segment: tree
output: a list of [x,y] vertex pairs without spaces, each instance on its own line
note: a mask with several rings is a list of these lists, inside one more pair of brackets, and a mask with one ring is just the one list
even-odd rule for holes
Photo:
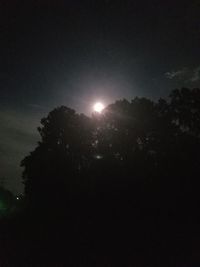
[[176,123],[181,127],[183,131],[185,131],[189,134],[193,135],[198,136],[200,135],[200,90],[196,88],[190,90],[187,88],[183,88],[180,90],[177,89],[172,91],[170,95],[170,106],[173,117]]
[[68,197],[80,196],[86,199],[88,195],[106,191],[112,196],[114,192],[122,197],[122,190],[125,198],[135,192],[136,197],[144,193],[144,203],[149,196],[148,206],[157,197],[163,198],[164,203],[170,194],[175,198],[181,184],[187,192],[188,178],[191,172],[190,185],[190,191],[197,183],[197,177],[194,173],[199,173],[199,152],[200,145],[199,118],[200,114],[199,103],[199,89],[182,89],[171,92],[169,101],[162,99],[156,102],[143,98],[135,98],[130,102],[124,99],[108,106],[101,115],[95,114],[90,118],[82,114],[78,114],[73,110],[63,106],[55,109],[45,118],[41,120],[42,127],[37,128],[42,138],[35,150],[21,162],[24,169],[23,177],[25,185],[25,191],[30,201],[39,205],[43,202],[45,207],[54,207],[61,203],[65,206]]
[[[42,241],[36,242],[36,246],[42,242],[44,248],[50,248],[57,261],[61,250],[66,257],[65,246],[59,244],[66,242],[70,248],[74,246],[74,259],[79,255],[91,255],[91,243],[97,254],[104,247],[110,257],[116,259],[116,250],[123,255],[123,262],[127,255],[124,251],[135,251],[139,247],[147,251],[148,255],[155,251],[151,244],[158,244],[171,249],[172,241],[176,233],[171,226],[178,225],[178,229],[187,227],[191,228],[199,223],[198,217],[200,201],[199,192],[200,161],[199,104],[199,90],[182,89],[173,91],[168,100],[160,99],[156,102],[145,98],[136,98],[131,101],[120,100],[108,106],[101,115],[95,114],[90,118],[76,112],[66,107],[59,107],[50,112],[47,117],[41,120],[42,126],[38,128],[41,138],[35,150],[22,161],[26,198],[30,202],[29,209],[31,215],[27,229],[31,228],[32,237],[40,235],[42,226]],[[182,245],[176,243],[173,247]],[[192,220],[196,224],[189,224]]]
[[61,205],[64,197],[72,191],[75,186],[79,186],[80,180],[79,180],[82,169],[88,166],[90,160],[91,124],[90,120],[82,114],[80,115],[76,114],[74,110],[62,106],[51,111],[47,117],[41,120],[42,127],[37,128],[40,134],[42,139],[34,151],[22,161],[21,165],[25,167],[23,174],[23,178],[25,186],[25,193],[31,203],[37,203],[42,207],[42,203],[52,208],[58,205]]

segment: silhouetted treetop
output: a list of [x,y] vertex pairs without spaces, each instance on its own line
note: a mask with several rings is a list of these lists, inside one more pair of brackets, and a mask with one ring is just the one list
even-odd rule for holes
[[183,88],[180,90],[177,89],[173,91],[172,92],[170,96],[170,106],[174,120],[176,120],[177,124],[182,128],[182,130],[188,131],[190,133],[195,135],[199,135],[200,133],[200,90],[196,88],[190,90],[187,88]]
[[199,173],[200,129],[200,89],[191,90],[184,88],[172,91],[168,100],[160,99],[156,102],[145,98],[135,98],[129,102],[125,99],[117,101],[105,108],[101,115],[93,114],[90,118],[67,107],[61,106],[50,112],[47,117],[41,120],[41,125],[38,129],[41,136],[41,140],[35,150],[21,162],[24,168],[23,177],[27,197],[34,203],[38,201],[48,206],[52,195],[55,203],[61,202],[61,197],[76,194],[81,191],[86,193],[93,192],[99,188],[118,187],[131,186],[138,181],[148,185],[149,190],[154,189],[173,182],[172,188],[177,188],[181,178],[185,184],[189,173]]

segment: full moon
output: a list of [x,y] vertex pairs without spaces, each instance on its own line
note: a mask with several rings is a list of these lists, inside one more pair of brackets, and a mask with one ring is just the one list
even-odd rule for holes
[[104,105],[100,102],[96,102],[93,107],[93,110],[98,113],[101,113],[103,111],[104,107]]

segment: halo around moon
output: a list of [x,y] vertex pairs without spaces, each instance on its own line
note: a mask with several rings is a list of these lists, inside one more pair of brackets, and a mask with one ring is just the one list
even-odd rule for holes
[[105,107],[103,104],[103,103],[100,102],[96,102],[93,106],[93,110],[98,113],[101,113]]

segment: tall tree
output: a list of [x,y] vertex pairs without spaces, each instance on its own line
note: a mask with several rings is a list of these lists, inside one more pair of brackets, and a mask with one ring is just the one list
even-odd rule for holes
[[42,205],[46,199],[45,204],[52,203],[56,205],[59,201],[62,202],[62,198],[71,192],[76,185],[78,187],[80,182],[79,177],[82,169],[88,166],[90,159],[91,128],[92,126],[90,120],[85,116],[76,114],[74,110],[62,106],[51,111],[47,117],[41,120],[41,127],[37,128],[41,136],[41,140],[35,150],[22,161],[21,165],[25,168],[23,174],[23,178],[25,186],[25,192],[31,202],[38,202]]

